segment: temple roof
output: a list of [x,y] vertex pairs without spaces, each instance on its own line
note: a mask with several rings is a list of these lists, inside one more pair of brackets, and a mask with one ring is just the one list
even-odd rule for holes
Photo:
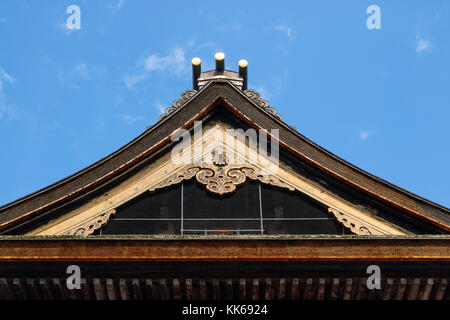
[[186,91],[164,113],[153,126],[149,127],[140,135],[118,150],[82,170],[43,189],[0,207],[0,232],[39,216],[81,197],[101,186],[113,180],[145,159],[155,154],[171,142],[170,136],[176,129],[192,127],[194,121],[202,119],[219,107],[225,110],[237,119],[256,129],[279,128],[279,142],[281,147],[293,156],[305,161],[322,172],[342,182],[357,192],[361,192],[385,204],[446,232],[450,232],[450,209],[423,198],[371,174],[342,159],[311,141],[287,123],[267,101],[263,100],[258,92],[246,89],[246,63],[240,64],[240,73],[228,71],[216,63],[216,70],[201,73],[197,65],[193,65],[193,89]]

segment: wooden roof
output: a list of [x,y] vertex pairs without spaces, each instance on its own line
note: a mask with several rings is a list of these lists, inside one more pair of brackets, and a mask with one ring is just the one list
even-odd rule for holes
[[359,192],[363,192],[395,208],[440,228],[446,232],[450,231],[450,209],[432,202],[396,186],[349,163],[312,142],[282,120],[264,101],[246,94],[227,80],[213,80],[198,91],[182,97],[176,107],[154,125],[123,147],[88,167],[62,180],[32,194],[0,207],[0,231],[37,216],[81,196],[104,184],[170,143],[170,135],[177,129],[191,127],[195,120],[199,120],[218,106],[224,107],[236,117],[256,129],[279,129],[279,141],[282,148],[326,173],[350,186]]

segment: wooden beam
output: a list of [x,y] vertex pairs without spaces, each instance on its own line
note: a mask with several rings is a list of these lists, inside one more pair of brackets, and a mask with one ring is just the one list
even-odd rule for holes
[[109,300],[118,300],[118,296],[116,292],[116,290],[114,285],[114,281],[115,280],[107,278],[109,279],[106,279],[106,288],[108,299]]
[[350,300],[352,299],[353,285],[353,279],[351,278],[347,278],[346,281],[346,283],[343,295],[343,300]]
[[200,300],[208,300],[208,290],[206,284],[206,280],[204,279],[200,279],[199,284],[199,290]]
[[278,296],[278,300],[285,300],[286,298],[286,280],[285,278],[281,278],[280,280],[279,278],[279,285]]
[[230,239],[182,239],[168,237],[164,239],[143,238],[123,239],[84,239],[80,238],[68,239],[28,239],[14,240],[9,238],[0,240],[0,262],[5,261],[154,261],[158,260],[171,261],[261,261],[359,261],[363,259],[369,261],[450,261],[450,246],[448,246],[448,238],[390,238],[378,238],[374,239],[360,238],[345,239],[339,238],[303,238],[255,239],[243,238],[238,241],[234,241]]
[[298,300],[300,296],[299,284],[299,280],[298,278],[294,278],[292,279],[291,292],[291,300]]
[[319,278],[317,294],[317,300],[324,300],[325,296],[325,289],[326,283],[325,278]]
[[303,294],[303,300],[312,300],[312,299],[314,295],[314,286],[313,279],[311,278],[307,278],[306,281]]
[[49,280],[45,278],[40,278],[39,280],[39,284],[40,290],[42,294],[42,298],[45,300],[54,300],[55,298],[51,288],[51,286],[48,282]]
[[143,292],[141,287],[139,279],[135,278],[133,279],[132,280],[132,293],[133,291],[134,300],[143,300],[144,298]]
[[232,279],[226,279],[225,286],[225,300],[233,300],[233,295],[234,297],[233,290],[233,286]]
[[392,297],[393,293],[394,286],[394,282],[392,278],[387,278],[386,283],[384,290],[382,299],[384,300],[388,300]]
[[166,281],[163,277],[159,282],[159,290],[161,298],[161,300],[170,300],[172,299],[172,295],[170,291],[170,288],[167,286]]
[[273,291],[271,278],[266,278],[265,281],[265,292],[264,299],[267,300],[273,300]]
[[107,298],[105,291],[105,289],[99,278],[94,278],[93,281],[94,292],[96,300],[106,300]]
[[259,283],[259,279],[253,279],[252,292],[252,300],[259,300],[259,290],[260,292]]
[[246,279],[242,278],[241,278],[239,282],[239,299],[242,300],[246,300]]
[[420,288],[420,284],[421,284],[420,278],[416,278],[414,279],[409,281],[410,286],[409,289],[407,296],[407,300],[416,300]]
[[0,278],[0,290],[2,293],[3,299],[8,300],[14,300],[14,295],[10,288],[10,287],[6,278]]
[[24,286],[21,279],[17,278],[14,278],[13,281],[13,290],[15,294],[16,298],[17,298],[20,300],[28,300],[29,297],[28,296]]
[[442,278],[438,286],[437,290],[435,294],[434,300],[442,300],[445,294],[447,287],[447,285],[448,283],[446,278]]
[[119,291],[121,300],[130,300],[131,294],[130,296],[130,292],[127,281],[126,279],[119,279]]
[[[366,278],[360,278],[359,284],[357,289],[356,300],[366,300],[367,298],[367,282]],[[376,289],[371,289],[374,290]]]
[[431,293],[433,289],[434,283],[434,279],[432,278],[428,278],[424,287],[423,291],[419,295],[419,299],[422,300],[429,300]]
[[402,277],[399,281],[397,288],[397,293],[395,297],[395,300],[402,300],[404,297],[406,289],[407,284],[407,280],[403,278]]
[[220,300],[221,298],[221,294],[220,290],[219,281],[218,279],[213,279],[212,282],[212,299],[215,300]]
[[192,279],[187,278],[185,282],[186,294],[186,300],[194,300],[193,288],[192,283]]
[[92,291],[89,283],[86,278],[81,278],[80,282],[81,290],[81,295],[84,301],[85,300],[92,300],[93,298]]
[[180,283],[179,279],[175,279],[177,278],[173,279],[173,299],[176,300],[181,300],[182,298]]
[[340,285],[340,281],[339,278],[333,278],[333,280],[330,292],[330,299],[333,300],[338,300],[339,298]]

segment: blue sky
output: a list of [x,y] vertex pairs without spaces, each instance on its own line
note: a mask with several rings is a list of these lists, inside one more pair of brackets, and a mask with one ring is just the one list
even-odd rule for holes
[[[259,90],[283,116],[288,123],[312,140],[351,163],[397,185],[450,208],[450,1],[440,1],[259,1],[170,1],[160,2],[120,0],[22,1],[0,0],[0,205],[42,188],[87,166],[122,146],[156,121],[161,111],[192,85],[190,61],[195,55],[201,58],[203,70],[213,68],[213,54],[220,50],[226,53],[226,68],[236,70],[238,60],[244,58],[249,61],[249,88]],[[368,5],[377,4],[381,10],[381,30],[369,30],[366,25]],[[75,4],[81,8],[81,30],[68,30],[66,7]]]

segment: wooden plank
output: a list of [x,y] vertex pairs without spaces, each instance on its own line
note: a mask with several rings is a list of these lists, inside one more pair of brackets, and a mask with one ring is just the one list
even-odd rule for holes
[[106,288],[108,299],[109,300],[118,300],[118,295],[115,288],[113,279],[108,278],[107,280],[106,278]]
[[339,278],[333,278],[333,279],[330,292],[330,299],[333,300],[338,300],[339,296],[340,282]]
[[395,300],[402,300],[404,297],[406,289],[407,284],[407,280],[403,278],[401,278],[397,286],[397,292],[395,298]]
[[367,282],[366,278],[361,278],[357,289],[356,300],[366,300],[367,298],[368,293],[367,292]]
[[176,300],[180,300],[182,299],[182,295],[181,290],[180,283],[179,279],[175,278],[174,280],[173,278],[173,299]]
[[93,297],[92,293],[91,288],[88,282],[85,278],[81,278],[80,282],[81,292],[81,296],[83,299],[84,300],[93,300]]
[[384,290],[382,299],[385,300],[390,300],[393,294],[394,284],[394,280],[391,278],[387,278],[386,283]]
[[200,279],[199,284],[199,290],[200,300],[208,300],[208,290],[206,284],[206,280],[204,279]]
[[126,279],[119,279],[119,291],[121,300],[130,300],[131,298],[131,296],[128,284]]
[[141,287],[139,279],[134,278],[133,280],[132,278],[132,289],[134,300],[143,300],[144,298],[143,292]]
[[252,292],[252,300],[259,300],[259,290],[260,292],[259,283],[259,279],[253,279]]
[[40,290],[42,294],[42,298],[45,300],[54,300],[55,298],[52,290],[52,286],[49,284],[48,279],[44,278],[40,278],[39,280],[39,284]]
[[434,283],[434,279],[432,278],[428,278],[424,287],[423,292],[422,291],[419,295],[419,299],[422,300],[429,300],[431,293],[433,289]]
[[241,278],[239,282],[239,300],[246,300],[246,289],[247,291],[246,284],[246,279],[242,278]]
[[443,278],[440,282],[436,291],[434,298],[434,300],[442,300],[445,294],[447,287],[448,284],[447,279]]
[[94,292],[96,300],[106,300],[107,298],[106,294],[105,293],[104,287],[99,278],[94,278],[93,282]]
[[279,279],[278,299],[279,300],[285,300],[286,298],[286,279],[284,278],[280,278],[282,279]]
[[416,278],[412,280],[411,280],[409,284],[410,284],[408,292],[406,299],[409,300],[416,300],[417,298],[421,283],[420,278]]
[[346,282],[343,295],[343,300],[350,300],[352,299],[353,285],[353,280],[352,278],[348,278],[347,277]]
[[267,300],[273,300],[273,291],[271,278],[266,278],[265,281],[265,292],[264,299]]
[[294,278],[292,279],[291,292],[291,300],[298,300],[300,296],[299,281],[299,279],[298,278]]
[[232,279],[226,279],[225,286],[225,300],[233,300],[233,288]]
[[220,300],[221,298],[221,294],[220,290],[219,281],[218,279],[213,279],[212,282],[212,296],[213,300]]

